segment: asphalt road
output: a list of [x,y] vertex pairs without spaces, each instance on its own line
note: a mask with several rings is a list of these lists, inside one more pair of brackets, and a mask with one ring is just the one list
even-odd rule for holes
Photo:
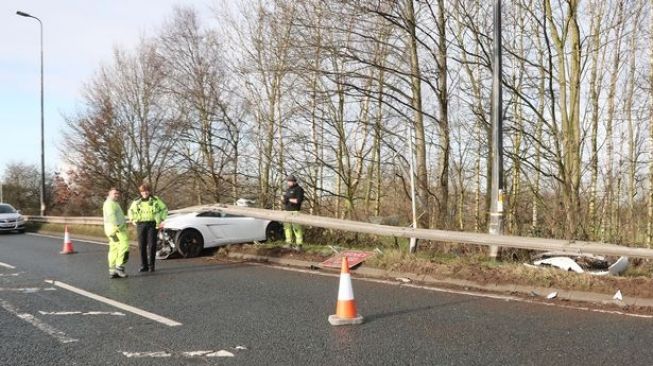
[[[338,277],[284,270],[268,266],[218,262],[209,257],[160,261],[155,273],[138,275],[137,251],[132,250],[127,279],[109,279],[106,264],[107,246],[73,240],[77,255],[59,255],[63,241],[30,235],[0,234],[0,365],[369,365],[609,365],[614,364],[653,365],[653,320],[481,297],[439,292],[355,279],[353,285],[359,310],[366,318],[361,326],[333,327],[327,322],[328,315],[334,313],[338,288]],[[118,302],[117,306],[71,291],[67,285]],[[165,322],[182,323],[173,327]],[[126,311],[124,305],[134,307]]]

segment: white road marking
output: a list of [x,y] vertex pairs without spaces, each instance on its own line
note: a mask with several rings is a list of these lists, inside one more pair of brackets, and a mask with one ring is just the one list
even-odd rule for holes
[[79,340],[67,336],[64,332],[60,331],[30,314],[26,313],[21,313],[11,304],[4,300],[0,300],[0,306],[6,310],[19,318],[29,323],[38,329],[47,334],[55,338],[60,342],[65,344],[70,343],[76,342]]
[[81,311],[77,311],[59,312],[50,312],[40,311],[38,312],[42,315],[73,315],[80,314],[82,313]]
[[[596,309],[588,307],[568,305],[556,303],[548,303],[531,300],[513,296],[483,293],[442,288],[416,285],[412,284],[399,283],[391,281],[368,278],[352,278],[353,280],[378,283],[396,286],[408,287],[430,291],[439,292],[462,295],[508,301],[550,306],[574,310],[602,313],[648,319],[653,319],[653,315],[648,315],[629,313],[619,311]],[[304,273],[315,275],[333,277],[339,277],[341,274],[329,273],[320,273],[313,270],[307,270],[296,268],[284,267],[266,264],[254,263],[249,263],[250,265],[261,266],[265,266],[276,269],[281,270]]]
[[173,356],[170,353],[166,352],[122,352],[122,354],[128,358],[146,358],[144,357],[161,358],[169,357]]
[[210,353],[211,353],[215,352],[211,350],[209,351],[198,351],[182,352],[182,355],[185,357],[200,357]]
[[119,312],[110,312],[94,311],[90,311],[92,312],[88,312],[81,314],[84,315],[102,315],[121,316],[126,316],[126,314]]
[[0,273],[0,277],[15,277],[19,276],[20,273],[18,272],[14,273]]
[[232,353],[225,350],[222,350],[212,353],[206,355],[206,357],[232,357],[236,356]]
[[78,294],[107,304],[123,310],[146,318],[163,324],[169,326],[179,326],[183,324],[153,313],[148,312],[126,304],[83,290],[59,281],[51,280],[46,280],[46,282]]
[[[234,353],[224,350],[215,351],[211,350],[201,350],[199,351],[187,351],[178,353],[176,354],[186,358],[209,357],[235,357]],[[145,358],[149,357],[154,358],[168,357],[172,357],[174,353],[166,351],[146,352],[128,352],[122,351],[121,353],[125,356],[129,358]],[[241,349],[247,349],[242,347]]]
[[3,267],[11,269],[15,269],[16,267],[13,266],[2,262],[0,262],[0,267]]
[[121,316],[125,316],[125,314],[120,312],[113,312],[93,311],[89,312],[75,311],[69,311],[51,312],[39,311],[40,314],[45,315],[84,315],[82,316],[91,315],[102,315]]
[[[108,246],[108,242],[103,242],[90,240],[80,239],[75,238],[76,243],[77,242],[82,242],[96,244]],[[62,237],[55,236],[51,235],[42,234],[34,233],[27,233],[27,235],[30,235],[40,237],[56,239],[62,239]]]
[[15,292],[30,293],[34,293],[42,291],[55,291],[56,289],[52,287],[41,288],[39,287],[18,288],[12,288],[0,287],[0,292]]

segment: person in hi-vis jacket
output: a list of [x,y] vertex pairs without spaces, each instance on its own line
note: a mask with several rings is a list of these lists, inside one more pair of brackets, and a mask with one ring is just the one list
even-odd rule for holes
[[141,267],[138,272],[155,272],[156,243],[158,227],[159,229],[161,222],[167,218],[168,210],[164,202],[158,197],[151,194],[151,186],[145,182],[139,188],[140,198],[132,202],[128,212],[128,216],[130,220],[136,227],[141,259]]
[[103,217],[105,234],[109,240],[109,248],[108,257],[109,273],[111,278],[122,278],[127,277],[124,267],[128,260],[129,256],[129,249],[128,234],[125,216],[121,207],[118,201],[120,194],[119,190],[115,188],[110,188],[107,198],[103,205]]

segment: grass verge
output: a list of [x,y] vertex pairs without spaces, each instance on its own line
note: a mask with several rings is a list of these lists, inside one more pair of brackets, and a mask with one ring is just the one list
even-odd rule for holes
[[[427,275],[440,280],[455,279],[472,281],[482,285],[493,284],[511,284],[529,286],[612,294],[619,290],[626,296],[653,298],[653,264],[647,260],[632,260],[628,270],[621,276],[599,276],[566,272],[551,268],[530,268],[523,265],[525,254],[511,255],[509,260],[499,261],[491,261],[479,247],[447,245],[448,252],[442,252],[443,246],[422,248],[415,254],[409,254],[407,248],[408,244],[407,240],[372,241],[375,246],[362,246],[346,240],[341,246],[318,245],[308,244],[303,246],[303,251],[299,252],[285,247],[285,242],[233,245],[216,250],[214,256],[223,257],[230,252],[321,262],[335,254],[334,250],[349,249],[374,251],[381,244],[380,251],[364,263],[365,266],[391,271]],[[67,225],[71,235],[105,237],[102,226],[78,225]],[[31,223],[26,227],[28,231],[43,232],[64,232],[64,224],[41,224]],[[130,227],[130,238],[135,238],[134,228]],[[365,242],[365,238],[359,238],[358,243]]]

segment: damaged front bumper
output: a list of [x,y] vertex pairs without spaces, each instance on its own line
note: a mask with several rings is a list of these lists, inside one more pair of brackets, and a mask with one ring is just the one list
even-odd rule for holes
[[157,244],[156,259],[166,259],[177,252],[175,240],[177,233],[176,231],[168,229],[164,229],[159,231],[157,239]]

